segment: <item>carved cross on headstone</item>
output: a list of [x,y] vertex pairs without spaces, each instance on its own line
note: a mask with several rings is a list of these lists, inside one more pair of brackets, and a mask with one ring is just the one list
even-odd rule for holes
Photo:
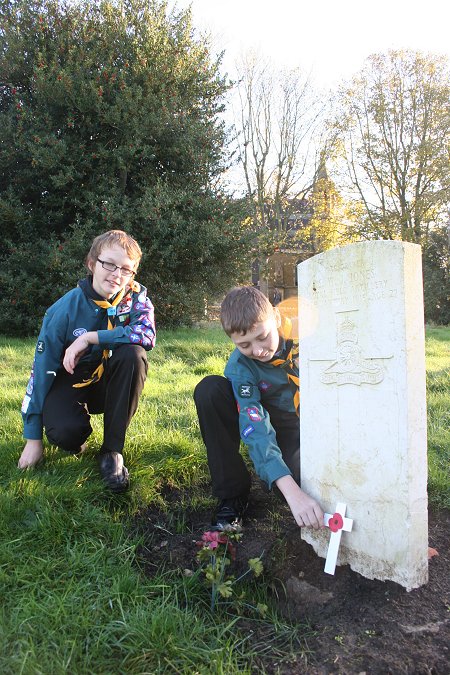
[[342,531],[351,532],[353,525],[353,520],[345,517],[346,508],[346,504],[342,503],[337,503],[336,510],[333,515],[326,513],[324,515],[324,523],[331,531],[330,540],[325,565],[324,571],[329,574],[334,574],[336,566]]

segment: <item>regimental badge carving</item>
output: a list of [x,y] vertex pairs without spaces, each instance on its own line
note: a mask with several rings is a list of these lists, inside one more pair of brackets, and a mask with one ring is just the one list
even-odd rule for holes
[[[383,381],[385,372],[381,361],[392,358],[392,355],[384,357],[377,357],[363,356],[356,325],[349,316],[345,316],[346,312],[338,312],[337,331],[336,359],[323,371],[320,379],[325,384],[333,384],[342,385],[351,384],[355,385],[368,384],[374,385]],[[324,361],[333,359],[310,359],[316,361]]]

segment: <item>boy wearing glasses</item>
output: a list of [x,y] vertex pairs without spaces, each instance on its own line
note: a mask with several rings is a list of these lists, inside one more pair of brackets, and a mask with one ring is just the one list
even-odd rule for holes
[[88,275],[47,310],[38,339],[33,366],[22,407],[26,443],[18,463],[19,469],[36,465],[43,456],[43,431],[44,427],[49,442],[73,454],[82,453],[86,441],[91,433],[90,414],[104,413],[104,428],[103,443],[99,453],[100,473],[107,486],[114,492],[124,492],[130,483],[122,455],[127,427],[136,411],[147,373],[147,351],[153,348],[155,341],[153,306],[148,297],[146,288],[134,280],[135,275],[142,253],[138,243],[123,231],[111,230],[95,238],[86,259]]

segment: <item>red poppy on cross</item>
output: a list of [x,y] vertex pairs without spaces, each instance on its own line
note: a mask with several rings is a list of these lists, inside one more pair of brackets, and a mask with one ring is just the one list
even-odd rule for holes
[[338,503],[336,507],[336,512],[333,514],[324,513],[324,525],[328,527],[331,531],[330,540],[325,565],[324,571],[329,574],[334,574],[336,566],[342,531],[349,532],[352,530],[353,524],[353,520],[345,517],[346,504],[342,503]]

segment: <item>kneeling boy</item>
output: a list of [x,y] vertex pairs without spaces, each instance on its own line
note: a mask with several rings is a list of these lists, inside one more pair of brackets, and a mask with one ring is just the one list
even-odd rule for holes
[[33,367],[22,406],[26,444],[19,460],[19,469],[36,465],[43,456],[43,427],[50,442],[73,454],[83,451],[86,440],[91,433],[90,413],[104,413],[104,430],[103,443],[99,453],[100,472],[107,486],[114,492],[121,492],[127,489],[129,483],[128,472],[122,461],[126,430],[138,406],[138,401],[144,385],[148,368],[146,351],[153,348],[155,341],[153,306],[148,297],[146,288],[133,280],[142,254],[138,243],[123,231],[111,230],[95,238],[86,260],[88,276],[47,310],[38,339]]
[[250,487],[250,476],[239,450],[241,440],[248,445],[250,457],[260,478],[266,482],[269,488],[276,485],[286,500],[298,525],[318,529],[323,526],[323,512],[319,504],[299,487],[300,474],[300,448],[298,406],[298,344],[282,335],[280,313],[256,287],[237,287],[228,293],[221,306],[221,324],[236,346],[225,368],[225,377],[212,375],[205,378],[197,385],[194,394],[202,437],[206,446],[214,496],[219,500],[213,524],[220,529],[239,526],[247,506]]

